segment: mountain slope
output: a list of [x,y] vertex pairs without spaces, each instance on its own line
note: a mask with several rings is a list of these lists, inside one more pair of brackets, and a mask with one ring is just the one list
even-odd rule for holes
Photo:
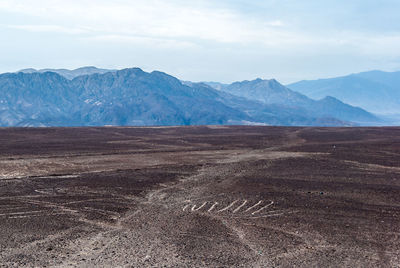
[[328,96],[318,101],[313,101],[311,105],[307,108],[315,114],[318,114],[322,116],[331,116],[339,119],[346,120],[359,123],[363,125],[371,125],[384,123],[381,119],[374,115],[360,108],[349,105],[331,96]]
[[[386,85],[392,88],[392,89],[399,89],[400,87],[400,72],[387,72],[376,70],[372,71],[371,71],[359,73],[354,75],[355,76]],[[398,94],[398,90],[397,91]]]
[[0,75],[0,124],[4,126],[23,125],[30,125],[30,122],[39,122],[33,125],[51,125],[52,122],[68,120],[71,123],[77,120],[74,116],[77,108],[76,104],[78,100],[78,95],[70,86],[70,82],[65,78],[55,73],[48,72],[44,73],[37,73],[27,74],[23,73],[13,74],[12,73]]
[[288,87],[314,99],[320,99],[328,96],[332,96],[352,105],[358,106],[369,111],[379,114],[389,114],[400,113],[400,72],[394,73],[388,73],[377,71],[373,71],[336,78],[305,81],[301,81],[293,84],[288,85]]
[[83,76],[77,78],[72,81],[73,86],[80,92],[81,101],[86,103],[82,113],[82,119],[84,123],[89,124],[143,125],[180,125],[203,124],[227,124],[231,120],[239,120],[250,119],[246,114],[225,105],[217,100],[218,92],[210,88],[201,90],[196,87],[185,86],[176,78],[160,72],[147,73],[137,68],[99,75]]
[[221,88],[221,90],[237,96],[240,96],[252,100],[260,101],[266,104],[282,105],[286,107],[299,108],[305,110],[301,113],[316,117],[331,117],[346,121],[351,121],[361,123],[366,123],[379,122],[380,120],[375,116],[359,108],[348,105],[332,97],[331,97],[318,101],[313,100],[300,93],[291,90],[273,79],[269,80],[255,79],[257,80],[250,81],[236,82],[230,85]]

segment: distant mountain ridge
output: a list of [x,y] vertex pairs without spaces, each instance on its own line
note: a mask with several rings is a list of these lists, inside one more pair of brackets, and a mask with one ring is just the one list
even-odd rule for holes
[[[258,124],[296,126],[352,126],[370,120],[369,124],[380,124],[379,119],[363,110],[343,103],[333,98],[328,98],[319,102],[313,101],[302,95],[286,88],[276,81],[259,80],[235,83],[229,86],[221,84],[224,90],[217,90],[204,83],[182,82],[176,78],[165,73],[156,71],[149,73],[137,68],[130,68],[117,71],[106,71],[80,75],[70,79],[55,72],[39,71],[0,74],[0,126],[92,126],[115,125],[123,126],[178,125]],[[241,90],[245,92],[252,83],[254,88],[269,97],[269,101],[261,101],[248,95],[232,94],[228,91]],[[313,107],[309,107],[306,103],[311,103]]]
[[400,114],[400,72],[370,71],[341,77],[315,80],[306,80],[291,84],[286,87],[306,95],[311,98],[316,99],[320,99],[328,96],[332,96],[352,105],[358,106],[371,112],[378,114]]
[[72,70],[66,69],[42,69],[38,70],[31,68],[21,70],[17,72],[28,73],[37,73],[54,72],[70,80],[71,80],[79,76],[86,75],[90,75],[98,73],[101,74],[109,72],[114,72],[117,70],[106,69],[102,69],[92,66],[86,66],[88,67],[83,67]]
[[322,117],[330,116],[345,121],[351,121],[359,123],[367,123],[380,122],[377,117],[362,109],[348,105],[335,98],[329,96],[319,101],[313,100],[302,94],[291,90],[284,86],[274,79],[266,80],[258,78],[258,79],[250,81],[235,82],[229,85],[225,85],[217,83],[207,83],[220,90],[234,95],[271,105],[281,105],[287,107],[301,108],[306,110],[308,114],[317,114]]

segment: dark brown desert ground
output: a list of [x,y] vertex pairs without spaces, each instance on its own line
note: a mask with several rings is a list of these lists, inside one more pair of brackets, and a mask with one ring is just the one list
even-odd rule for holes
[[0,128],[0,266],[7,267],[232,267],[400,267],[400,128],[308,128],[212,126],[208,127],[104,128]]

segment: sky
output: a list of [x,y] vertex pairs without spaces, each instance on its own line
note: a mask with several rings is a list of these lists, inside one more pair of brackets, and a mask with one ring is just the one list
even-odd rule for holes
[[332,77],[371,70],[400,71],[400,0],[241,0],[12,0],[0,0],[0,72],[11,72],[26,68],[65,68],[72,69],[84,66],[115,69],[139,67],[146,71],[160,70],[184,80],[229,82],[259,78],[269,79],[274,78],[283,83],[289,83],[305,79]]

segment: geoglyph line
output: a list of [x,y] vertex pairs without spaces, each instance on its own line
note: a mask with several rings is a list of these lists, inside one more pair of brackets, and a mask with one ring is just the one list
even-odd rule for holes
[[269,214],[260,216],[248,217],[251,219],[264,218],[278,216],[284,215],[286,213],[276,213],[274,214]]
[[272,200],[271,203],[263,207],[258,210],[253,212],[252,215],[256,214],[260,212],[266,208],[274,204],[274,203]]
[[246,205],[247,201],[248,200],[244,200],[244,201],[240,206],[236,208],[233,212],[234,213],[238,212],[242,207]]
[[0,216],[8,216],[17,215],[32,214],[46,212],[42,210],[38,210],[40,211],[35,211],[19,212],[14,212],[10,213],[0,214]]
[[270,211],[265,214],[262,214],[258,216],[246,215],[242,215],[238,214],[231,216],[233,215],[220,215],[220,217],[225,218],[244,218],[251,219],[264,218],[269,217],[278,216],[290,213],[294,213],[297,211],[291,212],[281,210],[277,210],[275,211]]
[[226,207],[222,209],[217,211],[218,212],[222,212],[229,209],[230,208],[240,200],[236,200],[234,201],[229,205]]
[[[270,217],[283,215],[283,214],[290,213],[284,210],[272,210],[266,211],[266,209],[274,205],[274,201],[261,200],[247,208],[245,207],[252,204],[247,200],[239,199],[234,201],[228,205],[218,210],[217,211],[217,207],[220,203],[216,201],[205,201],[200,204],[194,204],[192,200],[187,200],[184,202],[190,202],[183,206],[183,211],[187,211],[209,213],[217,213],[219,217],[228,218],[244,218],[253,219]],[[263,203],[263,206],[259,206]]]
[[254,205],[247,209],[245,212],[247,212],[258,206],[262,203],[262,200],[261,200]]
[[193,211],[197,211],[204,207],[207,203],[207,201],[203,203],[200,207],[196,208],[196,204],[195,206],[194,204],[191,210]]
[[218,204],[218,202],[214,202],[214,204],[209,208],[208,212],[211,212]]
[[0,208],[0,212],[4,212],[8,211],[12,210],[10,211],[22,209],[27,209],[30,207],[24,206],[16,206],[14,207],[4,208]]
[[[264,218],[268,217],[279,216],[286,214],[291,214],[299,212],[297,211],[283,211],[285,212],[276,213],[268,214],[260,216],[259,216],[250,217],[250,219]],[[277,211],[272,211],[268,213],[275,212],[279,212]]]
[[16,216],[8,217],[11,219],[24,218],[39,217],[49,216],[58,215],[68,215],[64,213],[56,213],[54,214],[36,214],[28,215]]

